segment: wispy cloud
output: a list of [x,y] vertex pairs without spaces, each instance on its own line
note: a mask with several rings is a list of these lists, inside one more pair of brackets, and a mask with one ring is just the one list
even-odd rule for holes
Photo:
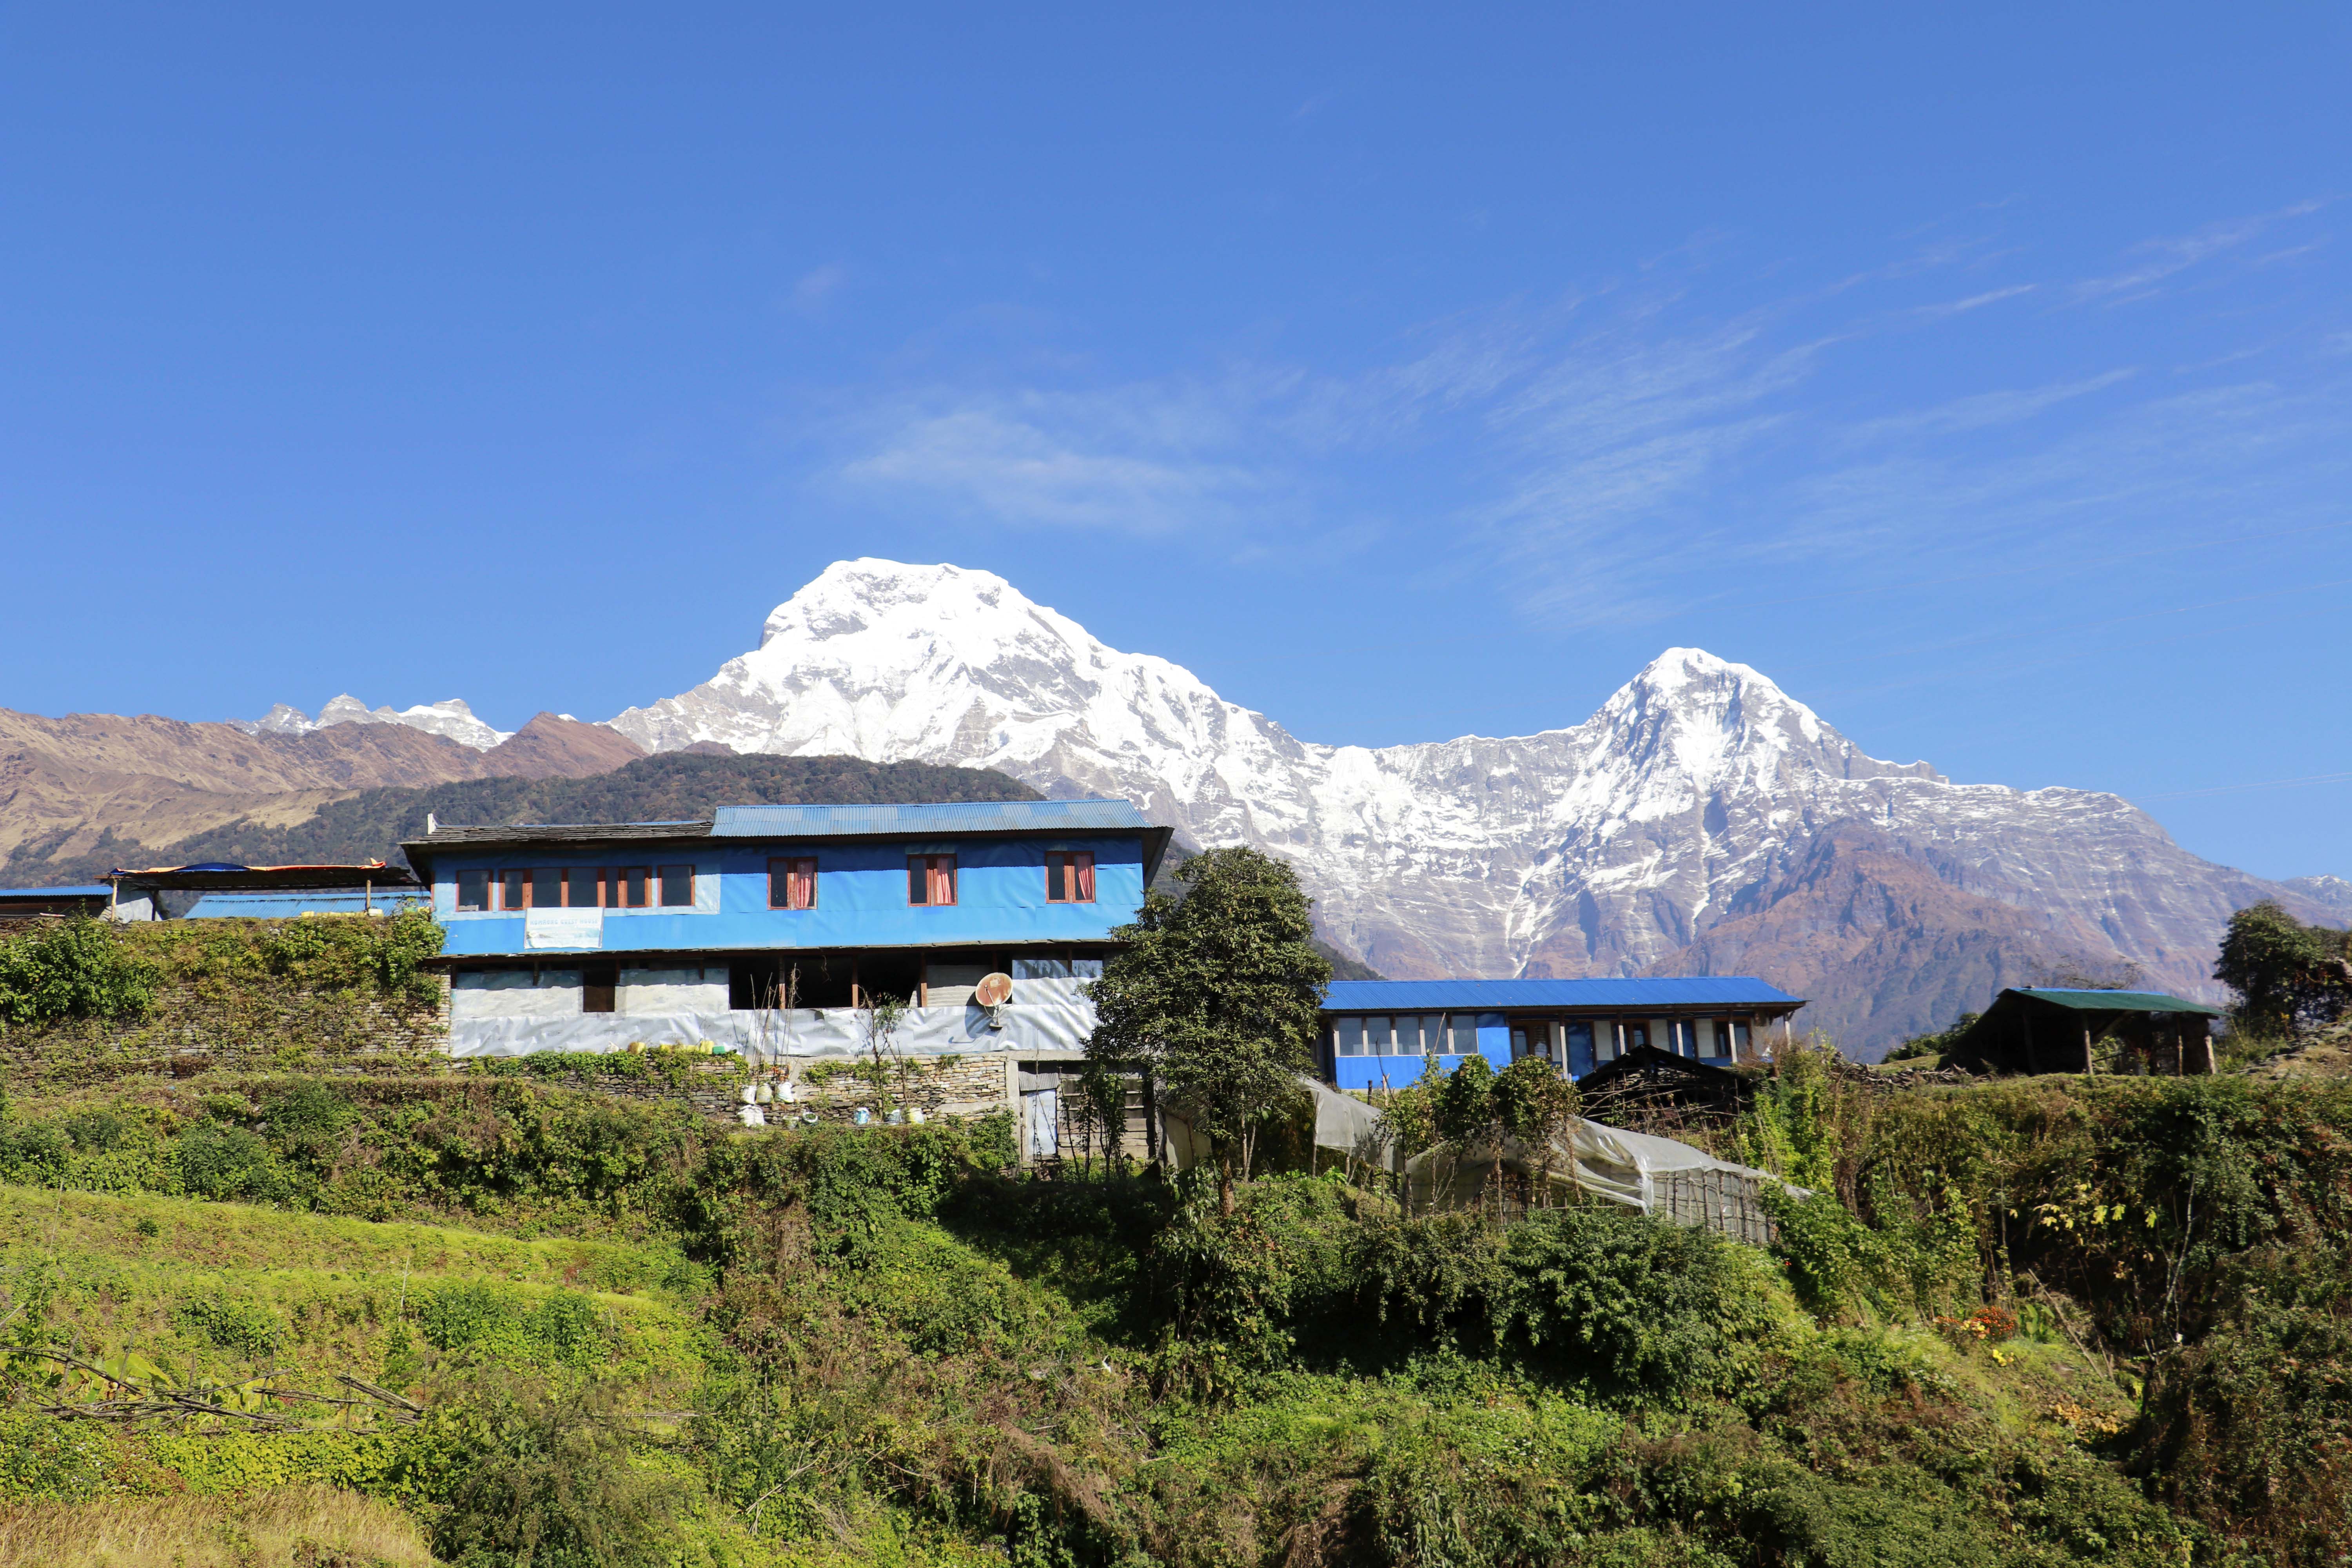
[[[1649,621],[1713,595],[1738,596],[1744,572],[1797,562],[1825,563],[1857,583],[2032,546],[2096,551],[2103,530],[2162,537],[2219,517],[2296,521],[2333,452],[2352,449],[2352,398],[2344,385],[2283,385],[2218,358],[2158,380],[2112,363],[2028,385],[1965,392],[1924,407],[1854,417],[1843,409],[1877,391],[1884,357],[1946,321],[2043,288],[2029,280],[1966,291],[1948,287],[1951,272],[1983,270],[1984,246],[1921,254],[1711,320],[1695,281],[1719,258],[1678,258],[1640,279],[1429,322],[1345,371],[1244,356],[1203,374],[1088,384],[1085,361],[1035,359],[1057,388],[942,384],[872,402],[852,420],[833,478],[879,504],[950,509],[1000,523],[1189,535],[1229,559],[1341,553],[1407,538],[1421,572],[1487,574],[1519,613],[1551,628]],[[2068,293],[2074,299],[2121,299],[2237,247],[2310,204],[2136,250],[2141,264]],[[2322,367],[2340,366],[2341,342],[2316,336]]]
[[2083,379],[2037,388],[2001,390],[1954,399],[1937,407],[1867,421],[1851,427],[1845,437],[1855,445],[1927,435],[1953,434],[2023,422],[2063,404],[2130,380],[2137,372],[2126,367]]
[[1986,291],[1959,300],[1915,307],[1911,312],[1915,317],[1931,320],[1948,318],[2035,291],[2039,285],[2025,283]]
[[1013,524],[1105,528],[1148,534],[1225,522],[1246,502],[1281,488],[1276,477],[1227,456],[1234,443],[1231,420],[1212,398],[1162,387],[1138,387],[1100,395],[1064,395],[982,399],[898,410],[871,450],[843,467],[842,478],[853,484],[890,487],[929,494],[958,508]]
[[2305,201],[2273,212],[2210,223],[2187,236],[2149,239],[2126,253],[2133,258],[2121,272],[2080,281],[2071,292],[2075,301],[2119,304],[2150,298],[2163,282],[2205,261],[2244,247],[2283,220],[2312,215],[2325,204],[2317,201]]

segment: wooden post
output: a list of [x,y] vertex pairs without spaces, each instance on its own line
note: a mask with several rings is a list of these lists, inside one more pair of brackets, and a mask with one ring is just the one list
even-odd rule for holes
[[2083,1028],[2083,1071],[2087,1076],[2094,1075],[2095,1071],[2095,1062],[2093,1053],[2094,1033],[2091,1026],[2086,1023]]

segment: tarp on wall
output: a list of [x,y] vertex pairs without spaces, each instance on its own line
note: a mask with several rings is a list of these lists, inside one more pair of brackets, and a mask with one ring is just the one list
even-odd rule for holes
[[[510,1057],[553,1051],[603,1053],[671,1045],[692,1048],[709,1041],[762,1065],[797,1058],[866,1055],[871,1050],[863,1014],[856,1009],[793,1009],[658,1014],[582,1014],[552,1018],[455,1018],[448,1030],[448,1053],[455,1058]],[[902,1014],[889,1047],[907,1056],[1083,1051],[1096,1024],[1093,1005],[1073,997],[1003,1006],[992,1015],[977,1005],[912,1008]]]

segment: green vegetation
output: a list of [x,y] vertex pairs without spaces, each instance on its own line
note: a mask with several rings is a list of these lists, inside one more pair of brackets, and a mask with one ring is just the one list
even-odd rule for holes
[[[187,1563],[250,1561],[265,1538],[303,1561],[730,1568],[793,1564],[1301,1565],[2200,1564],[2234,1568],[2340,1563],[2352,1540],[2352,1084],[2322,1078],[2045,1078],[1895,1089],[1837,1068],[1821,1044],[1782,1053],[1736,1123],[1696,1133],[1810,1190],[1772,1195],[1780,1238],[1769,1252],[1604,1206],[1407,1214],[1380,1171],[1304,1171],[1273,1098],[1234,1094],[1227,1140],[1257,1135],[1256,1167],[1167,1180],[1122,1153],[1045,1181],[1011,1173],[1011,1121],[752,1131],[698,1118],[677,1092],[709,1067],[676,1053],[526,1059],[438,1073],[200,1072],[94,1081],[14,1068],[0,1113],[0,1556],[143,1530]],[[1213,1072],[1286,1060],[1304,950],[1297,893],[1240,859],[1205,866],[1107,987],[1129,1054],[1205,1100]],[[319,922],[298,938],[261,925],[147,941],[156,1008],[211,986],[226,1009],[289,983],[370,1007],[398,1006],[422,943],[383,921]],[[1391,1097],[1407,1149],[1545,1143],[1573,1094],[1529,1063],[1496,1075],[1476,1059]],[[1222,1042],[1192,982],[1244,980],[1261,1024]]]
[[2229,922],[2214,974],[2241,995],[2236,1022],[2243,1032],[2256,1037],[2284,1035],[2298,1027],[2330,1025],[2352,1007],[2352,932],[2327,927],[2305,925],[2275,903],[2265,901],[2235,912]]
[[[111,1428],[41,1413],[101,1396],[103,1377],[53,1360],[11,1356],[0,1498],[122,1509],[142,1499],[361,1495],[398,1505],[446,1563],[2323,1563],[2352,1544],[2343,1502],[2352,1254],[2343,1247],[2352,1090],[2235,1079],[2037,1080],[1869,1096],[1798,1055],[1729,1139],[1820,1182],[1814,1197],[1785,1205],[1774,1255],[1608,1209],[1555,1208],[1520,1223],[1402,1212],[1380,1184],[1278,1173],[1239,1185],[1228,1214],[1212,1186],[1134,1173],[1044,1183],[1000,1173],[1010,1142],[1001,1125],[745,1131],[571,1087],[567,1071],[354,1080],[216,1077],[15,1099],[0,1129],[0,1342],[62,1352],[162,1389],[333,1391],[347,1374],[422,1407],[268,1404],[298,1430]],[[1447,1136],[1490,1139],[1521,1115],[1509,1078],[1438,1081]]]
[[1088,1047],[1089,1060],[1108,1070],[1139,1069],[1150,1075],[1215,1148],[1222,1205],[1230,1214],[1236,1163],[1246,1180],[1259,1131],[1297,1100],[1297,1075],[1312,1065],[1312,1043],[1331,965],[1313,948],[1310,907],[1289,864],[1246,847],[1231,847],[1193,857],[1176,872],[1183,897],[1148,891],[1136,921],[1115,932],[1124,945],[1107,961],[1103,976],[1087,987],[1100,1017]]

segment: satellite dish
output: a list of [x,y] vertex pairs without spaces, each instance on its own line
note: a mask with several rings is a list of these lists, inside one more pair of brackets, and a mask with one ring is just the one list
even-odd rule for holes
[[994,1008],[1003,1005],[1010,1000],[1013,991],[1013,982],[1010,976],[1001,973],[990,973],[981,979],[974,990],[973,1000],[983,1007]]

